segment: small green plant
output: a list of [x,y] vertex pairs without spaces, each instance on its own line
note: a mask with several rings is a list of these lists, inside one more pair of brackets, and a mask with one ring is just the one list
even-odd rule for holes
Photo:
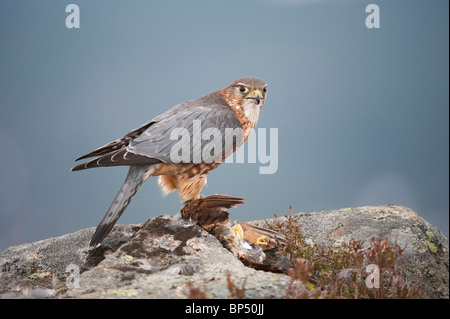
[[186,299],[207,299],[207,297],[205,289],[197,287],[196,287],[190,282],[189,281],[186,285],[186,290],[184,293],[184,297],[185,295]]
[[[319,247],[315,244],[308,244],[304,240],[298,215],[294,216],[290,206],[290,214],[281,219],[274,213],[276,219],[274,223],[266,222],[269,228],[286,236],[286,246],[280,246],[281,250],[289,255],[292,266],[288,271],[290,282],[286,290],[286,298],[344,298],[348,299],[365,298],[387,299],[396,298],[420,298],[420,285],[408,285],[405,280],[405,266],[406,262],[403,257],[405,247],[401,248],[397,243],[397,237],[392,245],[388,238],[381,240],[372,237],[370,248],[364,248],[364,242],[352,238],[349,242],[344,242],[337,250],[330,247]],[[377,271],[376,285],[370,283],[373,268]]]
[[234,282],[231,277],[230,273],[228,273],[227,276],[227,287],[230,293],[230,298],[235,299],[244,299],[245,297],[246,288],[245,287],[247,279],[247,278],[244,279],[242,284],[241,287],[238,287]]
[[293,210],[291,205],[290,208],[290,214],[285,216],[282,220],[275,212],[274,215],[276,219],[276,223],[272,223],[265,221],[266,225],[271,229],[282,234],[286,237],[286,245],[279,245],[279,249],[285,253],[289,254],[289,257],[292,264],[297,257],[309,256],[313,253],[314,247],[309,245],[304,241],[301,229],[302,226],[299,222],[299,216],[293,215]]
[[[244,279],[240,287],[236,284],[232,278],[230,273],[228,273],[226,278],[227,286],[231,299],[245,299],[246,290],[245,286],[247,281],[247,278]],[[186,283],[186,288],[183,294],[188,299],[206,299],[211,297],[209,293],[208,294],[204,288],[196,287],[190,282]]]

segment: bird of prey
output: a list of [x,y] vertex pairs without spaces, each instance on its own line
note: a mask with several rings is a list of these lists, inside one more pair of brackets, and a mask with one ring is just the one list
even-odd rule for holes
[[151,176],[159,176],[158,182],[164,195],[177,190],[183,203],[200,198],[200,192],[206,181],[207,174],[218,166],[247,140],[258,120],[260,110],[266,100],[267,84],[260,79],[253,77],[246,77],[235,80],[227,87],[197,99],[181,103],[137,128],[120,138],[76,159],[76,161],[92,157],[96,158],[74,167],[70,171],[76,171],[96,167],[129,166],[128,174],[122,186],[105,215],[99,224],[90,242],[90,246],[96,246],[103,241],[127,207],[143,183]]

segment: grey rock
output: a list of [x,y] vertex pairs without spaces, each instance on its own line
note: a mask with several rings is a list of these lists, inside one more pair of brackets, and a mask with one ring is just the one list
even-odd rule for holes
[[[189,285],[204,290],[208,298],[230,298],[230,292],[227,287],[227,275],[239,287],[245,282],[245,297],[250,298],[284,298],[290,278],[286,275],[256,270],[244,265],[213,236],[198,226],[176,216],[163,215],[152,219],[141,225],[118,225],[102,245],[94,249],[89,249],[88,244],[95,228],[85,229],[59,237],[11,247],[0,253],[0,297],[10,298],[185,298],[189,293]],[[307,242],[327,247],[338,247],[352,238],[364,241],[369,248],[371,237],[395,239],[401,247],[406,246],[404,253],[407,261],[406,269],[408,278],[411,282],[421,282],[422,298],[449,298],[449,278],[448,241],[441,232],[406,206],[390,206],[364,207],[299,214],[303,234]],[[256,226],[265,227],[266,221],[253,221]]]
[[[366,248],[370,247],[372,237],[382,240],[388,238],[393,244],[397,237],[397,244],[402,248],[406,246],[403,255],[406,259],[406,265],[405,272],[409,282],[414,283],[420,283],[422,298],[449,298],[449,241],[437,228],[433,226],[408,207],[396,205],[388,205],[386,206],[369,206],[309,213],[300,213],[300,222],[303,236],[306,242],[312,244],[317,244],[318,246],[339,248],[344,242],[349,242],[351,238],[363,241]],[[265,221],[254,221],[254,225],[262,227]]]
[[[188,283],[205,291],[210,298],[230,298],[226,280],[228,273],[237,285],[241,285],[246,279],[246,297],[251,298],[274,298],[281,297],[288,282],[288,276],[259,271],[245,266],[213,236],[195,224],[175,216],[158,216],[141,225],[117,226],[101,247],[89,250],[88,243],[95,229],[91,228],[55,238],[9,248],[0,254],[0,296],[7,298],[35,298],[51,296],[57,298],[184,298],[189,294]],[[47,287],[45,293],[40,290],[30,294],[38,285]],[[77,267],[75,273],[68,272],[73,266]],[[47,293],[51,289],[53,294]]]

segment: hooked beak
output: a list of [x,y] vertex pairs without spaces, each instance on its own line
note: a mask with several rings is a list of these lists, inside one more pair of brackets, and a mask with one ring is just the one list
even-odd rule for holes
[[261,92],[258,90],[256,90],[250,94],[247,98],[247,99],[251,99],[256,103],[254,104],[259,105],[261,101]]

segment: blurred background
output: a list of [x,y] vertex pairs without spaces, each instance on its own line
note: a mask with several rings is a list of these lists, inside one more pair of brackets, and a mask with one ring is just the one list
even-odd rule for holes
[[[203,194],[225,194],[244,197],[247,203],[230,211],[232,219],[244,221],[271,218],[273,213],[288,214],[290,204],[297,213],[371,205],[399,204],[410,207],[449,236],[449,2],[445,0],[351,1],[292,0],[242,1],[72,1],[80,7],[80,29],[67,29],[65,22],[67,1],[0,0],[0,251],[9,246],[61,235],[84,228],[97,226],[123,182],[127,167],[93,169],[70,173],[74,159],[123,135],[178,103],[199,97],[227,86],[237,78],[250,75],[262,78],[269,84],[268,99],[261,112],[258,128],[278,128],[278,171],[270,175],[259,175],[260,163],[224,164],[210,174]],[[158,215],[179,213],[181,205],[175,192],[163,199],[154,177],[144,185],[119,221],[123,224],[140,223]],[[376,3],[380,10],[380,29],[366,28],[366,5]]]

